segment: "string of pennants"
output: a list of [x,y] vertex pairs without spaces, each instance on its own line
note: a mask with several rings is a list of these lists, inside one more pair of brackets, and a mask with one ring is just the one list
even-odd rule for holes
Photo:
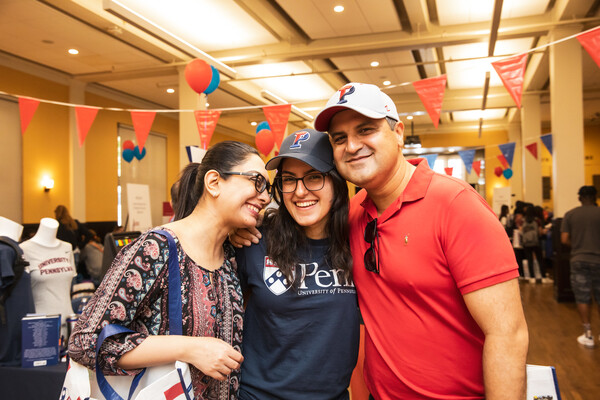
[[[273,135],[273,143],[279,148],[284,137],[291,110],[292,103],[276,105],[228,108],[209,110],[136,110],[117,108],[108,108],[74,104],[16,95],[0,91],[0,94],[18,97],[21,125],[21,133],[24,134],[41,102],[67,106],[75,108],[76,122],[80,148],[82,146],[99,110],[120,111],[126,111],[130,112],[140,153],[144,150],[144,146],[157,112],[193,112],[195,117],[200,137],[201,147],[207,148],[216,127],[218,119],[223,111],[262,108]],[[600,27],[588,30],[495,62],[491,63],[498,74],[505,87],[519,108],[521,107],[521,98],[523,86],[523,81],[528,53],[577,37],[579,41],[596,63],[600,67]],[[412,82],[414,88],[422,102],[435,127],[438,127],[447,78],[445,74],[443,75]],[[537,144],[533,143],[525,147],[537,158]],[[465,155],[468,165],[474,164],[474,168],[479,169],[474,162],[468,163],[469,155]],[[544,143],[551,153],[551,143]],[[411,83],[404,83],[396,86],[406,85]]]
[[[79,146],[82,147],[86,137],[96,117],[99,110],[120,111],[126,111],[130,113],[131,118],[140,151],[144,150],[144,146],[157,112],[193,112],[195,117],[200,137],[200,141],[203,148],[207,148],[213,134],[222,111],[233,109],[199,110],[132,110],[128,109],[95,107],[45,100],[29,97],[14,95],[0,91],[1,94],[17,97],[19,106],[21,127],[21,133],[24,135],[38,107],[41,102],[69,106],[75,109],[76,122],[79,141]],[[253,107],[239,107],[234,109],[262,108],[271,130],[274,143],[280,146],[283,139],[291,110],[291,104],[276,105]]]
[[[512,167],[516,142],[510,142],[498,145],[501,154],[497,156],[501,165],[495,168],[494,172],[498,177],[503,176],[507,179],[511,178],[513,174]],[[464,164],[468,175],[473,170],[478,177],[481,172],[481,160],[474,161],[477,148],[457,152]],[[553,150],[552,145],[552,134],[551,133],[540,136],[541,141],[551,155]],[[524,146],[537,161],[538,153],[537,141]],[[434,153],[419,156],[426,159],[430,168],[433,168],[438,155]],[[453,171],[452,167],[445,167],[445,173],[451,176]]]

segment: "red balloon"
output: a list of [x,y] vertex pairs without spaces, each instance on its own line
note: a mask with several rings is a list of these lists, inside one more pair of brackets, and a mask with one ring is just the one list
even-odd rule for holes
[[122,148],[123,146],[123,150],[134,150],[135,146],[135,145],[131,140],[127,140],[123,143]]
[[273,147],[275,142],[274,137],[271,131],[266,129],[263,129],[258,132],[255,138],[255,142],[257,147],[260,152],[266,156],[270,153]]
[[211,67],[208,63],[203,60],[199,59],[194,59],[188,63],[185,69],[185,77],[188,84],[193,90],[199,94],[203,93],[207,88],[211,82],[212,76],[212,71]]
[[497,177],[500,177],[503,173],[503,168],[499,166],[495,168],[494,172]]

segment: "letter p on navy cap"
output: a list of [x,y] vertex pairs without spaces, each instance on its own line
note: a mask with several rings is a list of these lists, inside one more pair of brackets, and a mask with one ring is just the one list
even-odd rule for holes
[[334,167],[332,148],[327,134],[313,129],[304,129],[295,132],[285,138],[282,143],[280,149],[279,154],[271,159],[266,164],[266,170],[272,170],[277,169],[283,159],[288,158],[294,158],[304,162],[320,172],[325,173],[331,171]]

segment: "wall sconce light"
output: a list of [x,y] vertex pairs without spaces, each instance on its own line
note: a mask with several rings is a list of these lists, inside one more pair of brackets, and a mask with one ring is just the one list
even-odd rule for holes
[[49,192],[54,186],[54,180],[47,176],[44,176],[42,179],[41,183],[44,188],[44,190],[45,192]]

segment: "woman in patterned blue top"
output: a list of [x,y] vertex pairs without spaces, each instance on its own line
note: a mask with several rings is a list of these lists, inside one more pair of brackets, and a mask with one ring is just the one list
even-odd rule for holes
[[[267,169],[277,169],[274,197],[280,208],[267,210],[261,229],[262,237],[257,245],[241,248],[235,253],[243,290],[249,294],[245,317],[242,353],[245,359],[242,368],[240,399],[339,400],[350,398],[347,390],[357,358],[359,339],[359,315],[355,288],[351,276],[352,261],[347,238],[348,191],[346,183],[334,168],[332,151],[327,134],[310,129],[294,132],[282,142],[279,155],[267,162]],[[242,244],[240,236],[230,238],[236,243]]]
[[165,236],[152,231],[146,232],[119,253],[101,284],[85,309],[74,330],[69,343],[69,354],[76,361],[93,370],[96,358],[95,353],[98,336],[106,324],[118,324],[133,330],[134,334],[119,334],[106,339],[99,352],[99,365],[106,374],[134,374],[144,367],[169,363],[179,360],[190,364],[195,399],[237,399],[239,388],[239,369],[243,359],[240,352],[243,311],[240,285],[232,252],[224,244],[228,232],[235,228],[255,226],[261,209],[270,201],[270,186],[264,164],[256,150],[245,144],[234,142],[221,142],[210,148],[201,163],[180,182],[179,196],[180,200],[176,221],[160,227],[174,236],[181,275],[182,295],[183,336],[168,335],[168,269],[169,247]]

